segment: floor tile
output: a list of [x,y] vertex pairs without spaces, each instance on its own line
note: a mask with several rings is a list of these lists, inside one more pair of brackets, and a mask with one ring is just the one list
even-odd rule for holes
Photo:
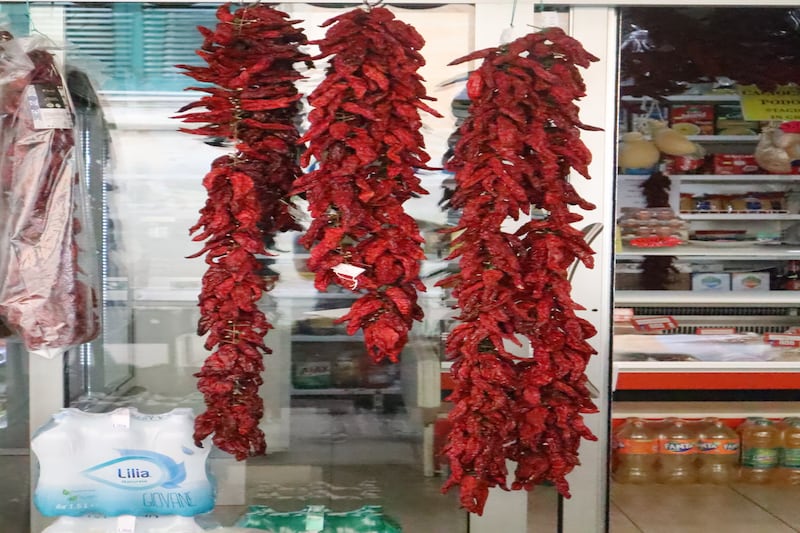
[[528,516],[527,521],[528,529],[528,533],[548,533],[555,532],[558,524],[558,494],[554,487],[548,486],[540,486],[529,492],[528,499]]
[[709,533],[713,532],[740,533],[791,533],[795,530],[779,520],[728,486],[693,485],[685,486],[653,485],[640,486],[615,484],[612,489],[612,500],[643,533]]
[[0,456],[0,475],[5,481],[0,492],[0,533],[27,533],[29,529],[30,517],[30,488],[29,481],[30,475],[29,456]]
[[800,486],[786,486],[738,484],[732,487],[737,492],[766,510],[793,528],[800,531],[800,497]]
[[642,533],[642,530],[636,526],[624,512],[614,502],[610,502],[609,509],[609,523],[610,533]]

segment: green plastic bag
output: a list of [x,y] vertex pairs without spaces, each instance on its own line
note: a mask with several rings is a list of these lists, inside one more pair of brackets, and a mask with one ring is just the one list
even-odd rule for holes
[[341,512],[334,512],[322,506],[308,506],[302,510],[289,512],[279,512],[264,506],[250,506],[246,514],[237,522],[236,526],[257,529],[273,533],[401,533],[402,529],[397,522],[384,515],[381,506],[365,506],[353,511]]

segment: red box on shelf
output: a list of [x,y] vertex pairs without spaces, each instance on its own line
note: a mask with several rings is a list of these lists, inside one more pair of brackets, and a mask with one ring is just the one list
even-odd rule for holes
[[[672,105],[670,109],[670,122],[673,128],[678,130],[685,134],[694,135],[713,135],[715,122],[714,106],[703,104],[687,104],[683,105]],[[674,127],[679,124],[690,124],[696,126],[696,128]]]
[[712,174],[725,175],[757,174],[762,172],[755,159],[754,155],[746,154],[714,154],[712,157]]

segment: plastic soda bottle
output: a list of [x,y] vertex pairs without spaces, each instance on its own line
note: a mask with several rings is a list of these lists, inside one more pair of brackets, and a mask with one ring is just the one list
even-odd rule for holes
[[704,420],[698,432],[698,444],[699,448],[698,465],[698,481],[702,483],[725,484],[732,482],[736,479],[738,472],[740,441],[739,435],[718,418],[710,417]]
[[613,473],[613,479],[620,483],[642,484],[655,482],[656,463],[658,458],[658,440],[657,435],[648,425],[645,421],[639,418],[628,418],[616,435],[615,449],[616,453],[616,467]]
[[779,455],[779,462],[777,476],[777,481],[783,484],[787,484],[796,485],[800,484],[800,418],[796,417],[791,417],[783,420],[781,424],[781,451]]
[[741,460],[740,477],[742,481],[749,483],[768,483],[772,481],[779,461],[780,441],[780,432],[773,422],[765,418],[749,418],[738,428],[741,436]]
[[664,429],[663,436],[659,442],[659,458],[660,464],[659,481],[672,484],[682,484],[695,483],[697,479],[697,468],[696,461],[698,453],[697,434],[684,419],[675,419],[671,426]]

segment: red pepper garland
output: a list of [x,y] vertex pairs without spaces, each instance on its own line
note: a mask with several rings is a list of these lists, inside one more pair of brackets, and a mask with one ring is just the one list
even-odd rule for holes
[[[316,274],[315,287],[322,292],[332,283],[363,294],[339,322],[347,321],[347,334],[363,330],[368,353],[374,361],[397,361],[414,320],[422,319],[422,311],[417,302],[417,291],[425,290],[419,278],[423,241],[416,223],[403,209],[403,203],[413,196],[426,193],[414,172],[430,159],[424,150],[419,110],[441,116],[421,101],[428,98],[417,70],[425,63],[419,52],[425,41],[412,27],[396,19],[388,9],[378,7],[367,10],[355,9],[325,22],[322,27],[330,26],[324,39],[317,41],[321,52],[317,59],[331,57],[326,78],[309,97],[311,127],[301,140],[310,143],[302,164],[307,165],[313,155],[320,165],[295,184],[295,193],[306,192],[313,221],[300,242],[312,250],[307,265]],[[364,269],[363,273],[350,276],[336,272],[344,264]]]
[[[577,259],[592,267],[592,252],[579,231],[570,226],[583,218],[568,211],[571,204],[589,210],[595,206],[580,198],[568,181],[571,167],[587,178],[591,155],[579,138],[579,129],[591,129],[580,122],[575,101],[584,95],[585,87],[576,66],[586,67],[596,59],[559,28],[549,28],[496,48],[477,51],[452,63],[483,59],[482,66],[469,77],[468,91],[473,103],[448,168],[456,172],[456,189],[451,200],[452,207],[463,209],[451,258],[459,258],[460,272],[439,283],[452,289],[459,310],[458,323],[449,336],[446,349],[456,386],[449,399],[456,404],[449,417],[453,425],[445,451],[452,471],[443,491],[460,484],[462,506],[481,515],[490,487],[507,488],[506,459],[518,463],[511,489],[528,489],[549,479],[563,495],[570,496],[564,476],[578,464],[577,453],[581,438],[595,439],[583,422],[582,414],[596,411],[586,386],[585,366],[594,349],[585,341],[596,333],[590,323],[574,315],[579,306],[571,299],[567,268]],[[547,212],[545,219],[528,222],[513,234],[501,230],[504,220],[530,214],[531,204]],[[506,351],[504,342],[519,343],[518,337],[528,338],[534,357],[521,359]]]
[[215,87],[190,87],[209,94],[181,109],[181,113],[201,106],[207,110],[178,116],[186,122],[208,124],[197,129],[181,129],[188,133],[234,139],[237,153],[217,158],[203,181],[209,196],[197,224],[190,229],[194,241],[205,241],[205,247],[193,257],[205,254],[208,267],[202,283],[198,335],[209,334],[204,347],[213,351],[198,374],[198,388],[205,395],[206,411],[196,418],[194,439],[198,443],[213,433],[213,444],[241,459],[266,452],[265,436],[258,425],[263,415],[263,401],[258,393],[264,368],[263,356],[272,352],[262,341],[271,326],[257,305],[264,291],[269,290],[256,255],[269,255],[266,248],[277,232],[297,228],[289,212],[288,192],[301,171],[297,162],[297,132],[294,122],[301,106],[294,82],[302,77],[293,64],[309,60],[297,47],[308,41],[287,14],[263,5],[239,8],[231,14],[229,3],[218,9],[216,29],[198,28],[205,40],[198,54],[209,64],[205,67],[178,65],[196,80],[213,83]]

